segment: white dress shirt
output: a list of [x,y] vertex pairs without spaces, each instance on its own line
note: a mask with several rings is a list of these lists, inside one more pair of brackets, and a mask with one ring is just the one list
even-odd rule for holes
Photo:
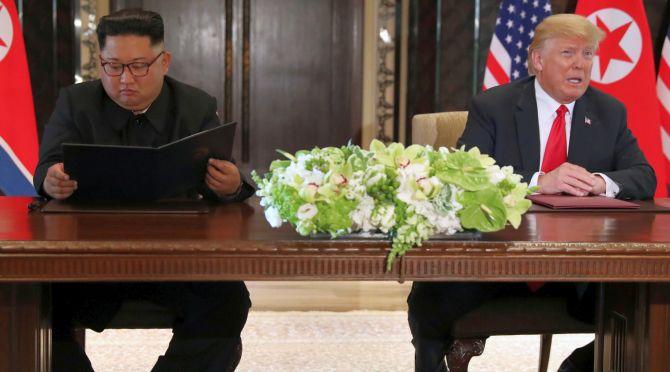
[[[557,115],[557,109],[562,105],[552,98],[540,85],[536,78],[534,82],[537,106],[540,142],[540,168],[532,177],[528,186],[537,186],[538,177],[543,174],[541,167],[544,157],[545,148],[555,119]],[[568,110],[565,115],[566,154],[569,149],[570,137],[573,112],[575,101],[565,104]],[[601,173],[593,173],[602,177],[606,184],[606,192],[601,196],[614,197],[619,193],[619,186],[607,176]]]

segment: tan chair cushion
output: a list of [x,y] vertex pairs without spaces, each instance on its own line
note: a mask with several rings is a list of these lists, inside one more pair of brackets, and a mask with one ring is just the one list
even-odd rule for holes
[[467,119],[468,111],[453,111],[447,112],[427,114],[415,115],[412,120],[412,141],[414,144],[431,145],[436,149],[442,146],[450,148],[455,147],[457,142],[464,130]]

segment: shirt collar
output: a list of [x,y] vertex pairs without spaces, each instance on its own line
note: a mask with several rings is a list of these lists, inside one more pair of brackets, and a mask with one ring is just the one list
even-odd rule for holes
[[[138,114],[145,114],[149,122],[159,133],[163,132],[166,126],[169,115],[170,103],[171,98],[168,85],[164,82],[158,97],[144,110]],[[133,116],[133,112],[123,108],[116,103],[105,93],[106,99],[103,105],[103,112],[105,118],[114,129],[118,131],[123,129],[128,123]]]
[[[538,107],[538,112],[541,105],[548,113],[556,113],[557,109],[562,105],[550,96],[541,86],[537,78],[536,77],[534,83],[536,100]],[[573,101],[564,105],[568,108],[568,112],[572,117],[575,101]]]
[[171,107],[171,99],[168,85],[164,81],[160,94],[152,104],[148,108],[145,114],[152,126],[160,133],[164,131],[166,127],[169,115],[169,111]]

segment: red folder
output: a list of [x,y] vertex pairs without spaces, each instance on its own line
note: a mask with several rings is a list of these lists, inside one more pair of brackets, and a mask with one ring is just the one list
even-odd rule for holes
[[534,203],[554,209],[636,209],[641,208],[639,204],[602,196],[589,196],[583,197],[563,195],[546,195],[537,194],[526,197]]

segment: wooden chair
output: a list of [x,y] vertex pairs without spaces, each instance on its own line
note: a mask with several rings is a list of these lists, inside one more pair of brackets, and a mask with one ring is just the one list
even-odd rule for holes
[[[455,340],[446,356],[448,365],[451,372],[467,371],[470,358],[483,354],[486,338],[497,335],[514,335],[537,334],[541,335],[540,345],[539,372],[547,372],[553,334],[580,333],[593,333],[596,326],[572,318],[567,311],[566,299],[561,297],[504,297],[489,301],[457,320],[451,332],[451,337]],[[416,144],[428,144],[437,149],[441,146],[451,148],[455,146],[465,127],[467,116],[466,110],[440,113],[416,115],[412,121],[412,141]]]

